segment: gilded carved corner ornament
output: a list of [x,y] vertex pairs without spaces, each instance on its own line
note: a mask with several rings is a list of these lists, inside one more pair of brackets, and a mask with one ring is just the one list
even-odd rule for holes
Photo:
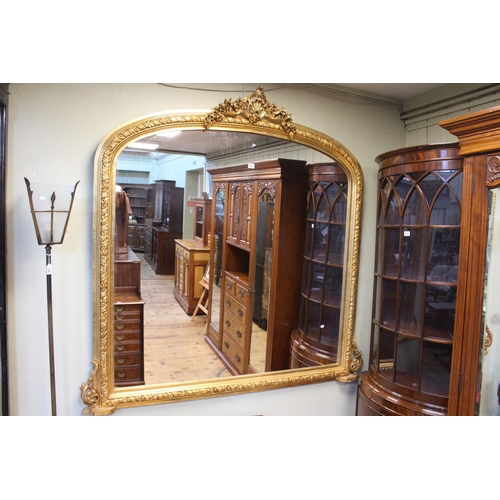
[[98,391],[94,387],[94,382],[97,371],[98,365],[97,361],[92,361],[93,367],[91,375],[86,383],[82,383],[80,387],[81,393],[81,397],[82,401],[87,408],[83,412],[84,414],[88,414],[98,405],[99,401],[99,395]]
[[486,326],[486,335],[484,339],[483,350],[483,354],[485,357],[488,353],[488,349],[491,347],[493,340],[493,336],[491,331],[488,326],[487,324]]
[[207,130],[214,124],[222,123],[232,118],[243,118],[249,123],[253,125],[269,123],[282,129],[288,136],[291,141],[296,131],[291,114],[286,111],[283,106],[279,109],[274,103],[270,103],[267,98],[262,87],[259,87],[247,97],[235,100],[227,99],[222,103],[213,108],[212,112],[208,114],[205,120],[205,126]]
[[99,392],[94,386],[95,380],[99,365],[97,361],[93,360],[92,363],[93,367],[91,375],[86,383],[82,383],[80,387],[82,401],[86,407],[82,412],[83,415],[108,415],[113,413],[116,411],[117,407],[116,403],[109,400],[105,400]]

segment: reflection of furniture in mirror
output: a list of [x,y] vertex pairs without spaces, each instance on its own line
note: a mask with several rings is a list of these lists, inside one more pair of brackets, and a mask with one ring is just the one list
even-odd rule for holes
[[114,307],[113,314],[114,336],[113,340],[114,346],[115,386],[143,385],[144,381],[144,305],[141,295],[141,261],[129,246],[127,254],[115,254],[114,265]]
[[141,262],[137,256],[129,246],[127,254],[115,254],[114,263],[114,287],[127,287],[131,286],[135,287],[140,291],[141,283],[140,285],[141,275]]
[[175,271],[175,239],[181,239],[182,235],[184,192],[183,188],[175,187],[175,181],[163,180],[157,180],[155,183],[155,208],[153,221],[146,221],[146,237],[150,238],[150,242],[145,243],[145,258],[150,264],[156,274],[160,274],[173,275]]
[[200,282],[205,273],[206,266],[209,261],[210,247],[202,245],[193,240],[175,240],[175,255],[174,296],[187,314],[193,314],[194,311],[203,291],[203,288]]
[[[194,199],[195,212],[194,229],[194,240],[175,240],[175,256],[174,295],[179,303],[188,314],[193,314],[204,290],[201,281],[205,274],[210,252],[209,239],[211,208],[212,199]],[[204,309],[199,308],[196,313],[203,313]]]
[[342,300],[346,216],[348,203],[348,188],[347,177],[343,169],[337,163],[309,164],[309,186],[305,235],[305,241],[299,323],[299,328],[293,332],[291,344],[291,367],[297,367],[336,363],[337,359]]
[[[199,283],[203,289],[193,314],[192,321],[198,312],[200,310],[208,316],[209,312],[209,307],[210,273],[210,265],[209,262],[205,269],[205,273]],[[207,331],[208,327],[208,319],[203,333],[205,335]]]
[[144,251],[145,247],[146,227],[146,218],[153,218],[154,200],[154,186],[145,184],[135,184],[121,183],[120,185],[128,196],[133,217],[129,220],[128,237],[128,244],[130,248],[135,251]]
[[447,413],[454,335],[457,288],[460,284],[459,273],[459,253],[462,225],[462,162],[456,144],[444,144],[411,147],[383,154],[376,159],[379,165],[379,193],[373,321],[369,371],[363,373],[358,398],[357,415],[443,415]]
[[258,342],[258,329],[265,345],[265,371],[289,369],[288,347],[293,326],[298,320],[298,305],[300,293],[300,274],[292,271],[299,267],[302,259],[304,224],[306,206],[307,172],[304,161],[279,159],[226,167],[212,168],[208,170],[212,177],[217,209],[220,193],[225,192],[229,198],[225,207],[226,237],[222,244],[222,283],[220,301],[220,311],[222,334],[214,338],[210,331],[205,339],[232,374],[255,372],[257,368],[252,366],[250,358],[251,346]]
[[114,330],[114,370],[115,386],[123,386],[144,385],[144,351],[143,328],[144,303],[141,298],[140,291],[134,286],[115,287],[114,298],[113,320]]
[[223,245],[225,237],[225,221],[226,199],[226,183],[214,183],[213,188],[213,202],[211,211],[212,227],[211,234],[210,273],[209,278],[211,285],[209,289],[209,310],[207,335],[213,345],[219,346],[221,337],[220,334],[220,301],[222,281],[222,261]]
[[203,245],[210,245],[209,237],[211,229],[210,225],[211,221],[211,209],[212,199],[193,199],[195,209],[194,234],[194,240]]

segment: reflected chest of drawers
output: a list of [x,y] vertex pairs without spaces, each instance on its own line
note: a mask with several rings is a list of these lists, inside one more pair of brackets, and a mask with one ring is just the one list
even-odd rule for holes
[[116,287],[115,292],[115,299],[113,309],[114,335],[113,343],[114,353],[114,370],[115,386],[144,385],[144,343],[143,326],[144,304],[137,287]]
[[223,353],[236,369],[237,373],[248,373],[250,347],[251,315],[247,312],[252,309],[249,300],[250,294],[246,278],[241,277],[236,273],[225,272],[224,281],[223,328],[222,351]]

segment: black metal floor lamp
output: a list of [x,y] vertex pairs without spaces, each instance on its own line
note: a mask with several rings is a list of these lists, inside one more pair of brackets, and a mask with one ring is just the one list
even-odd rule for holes
[[51,395],[52,415],[57,415],[56,400],[55,373],[53,332],[52,297],[52,271],[51,252],[53,244],[62,244],[65,236],[77,186],[80,180],[73,186],[58,186],[58,201],[60,208],[55,209],[56,193],[53,187],[42,184],[33,185],[34,190],[36,185],[36,196],[31,187],[30,181],[25,178],[32,217],[39,246],[45,244],[46,254],[47,300],[48,324],[49,350]]

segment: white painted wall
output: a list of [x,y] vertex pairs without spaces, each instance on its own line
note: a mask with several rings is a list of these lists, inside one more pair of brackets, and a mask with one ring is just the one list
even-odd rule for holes
[[[37,244],[29,211],[24,176],[32,181],[73,183],[80,179],[67,238],[63,246],[55,246],[53,252],[53,290],[58,412],[62,415],[80,415],[82,408],[79,386],[90,376],[92,352],[92,250],[93,164],[96,148],[105,135],[123,123],[155,112],[185,109],[209,109],[225,99],[243,96],[243,84],[195,85],[228,90],[220,93],[168,88],[157,84],[10,84],[7,190],[8,290],[8,318],[11,414],[16,415],[50,415],[50,394],[47,343],[45,269],[44,249]],[[366,364],[369,345],[374,254],[377,165],[373,159],[380,153],[405,146],[405,131],[396,106],[340,97],[328,98],[306,90],[280,86],[280,90],[265,91],[269,100],[280,106],[284,105],[296,123],[321,131],[342,143],[360,162],[364,176],[364,189],[359,291],[355,333]],[[183,403],[170,404],[119,411],[118,415],[354,415],[356,386],[330,382],[321,384]],[[245,83],[245,95],[259,85]],[[278,87],[272,84],[263,84],[265,90]]]

